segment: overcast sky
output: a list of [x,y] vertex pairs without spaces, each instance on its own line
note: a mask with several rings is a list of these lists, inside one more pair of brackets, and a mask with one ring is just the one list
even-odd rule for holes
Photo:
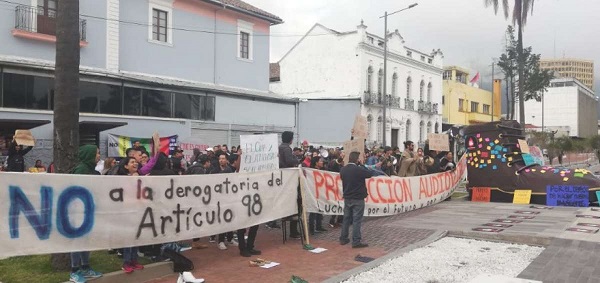
[[[292,36],[305,34],[316,22],[338,31],[354,31],[362,18],[368,27],[368,31],[381,35],[384,28],[384,20],[379,18],[385,11],[392,12],[417,2],[418,7],[390,16],[388,20],[388,29],[392,31],[398,29],[404,38],[407,46],[427,52],[439,48],[444,52],[444,65],[459,65],[470,69],[474,72],[480,71],[486,84],[490,84],[492,58],[501,55],[504,43],[504,33],[510,21],[505,20],[501,10],[496,16],[491,7],[486,8],[481,0],[311,0],[244,0],[249,3],[281,17],[285,23],[271,28],[271,62],[277,62],[302,36]],[[595,60],[595,89],[600,81],[598,77],[600,66],[600,0],[536,0],[533,12],[525,28],[525,46],[533,46],[534,53],[541,53],[543,58],[562,57],[574,57]]]

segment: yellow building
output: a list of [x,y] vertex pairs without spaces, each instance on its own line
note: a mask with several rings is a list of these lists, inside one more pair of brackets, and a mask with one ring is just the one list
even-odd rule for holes
[[555,72],[558,74],[557,77],[575,78],[591,89],[593,89],[594,73],[594,65],[593,61],[589,60],[576,59],[568,58],[564,58],[560,59],[540,59],[540,68],[543,70],[550,70]]
[[[500,88],[501,84],[501,80],[494,80],[494,98],[491,92],[469,85],[469,72],[457,66],[444,67],[443,80],[443,97],[442,101],[443,123],[457,125],[468,125],[500,120],[501,111]],[[494,114],[492,119],[492,112]]]

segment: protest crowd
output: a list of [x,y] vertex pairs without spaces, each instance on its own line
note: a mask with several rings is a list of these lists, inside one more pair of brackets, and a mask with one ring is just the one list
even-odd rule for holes
[[[405,142],[403,151],[397,147],[376,147],[364,149],[364,160],[360,151],[345,153],[341,147],[328,148],[311,146],[307,141],[302,142],[301,147],[291,147],[293,140],[293,132],[283,132],[279,149],[279,168],[305,167],[320,170],[340,173],[343,184],[343,190],[345,202],[344,215],[334,215],[325,221],[323,214],[312,213],[308,215],[308,233],[312,235],[324,232],[328,229],[341,227],[340,245],[349,244],[349,226],[353,225],[352,240],[352,248],[359,248],[368,246],[361,240],[360,228],[365,206],[364,200],[367,195],[364,180],[373,176],[394,176],[407,177],[431,174],[455,169],[456,165],[451,152],[440,152],[428,149],[428,144],[423,148],[415,148],[415,144],[410,141]],[[126,157],[119,160],[111,157],[101,161],[98,147],[94,145],[86,145],[79,147],[79,164],[72,170],[71,174],[134,176],[196,175],[213,174],[234,174],[240,171],[240,161],[243,153],[241,146],[216,145],[205,150],[194,149],[192,157],[185,160],[183,150],[179,147],[175,147],[170,156],[159,150],[158,145],[151,149],[142,146],[139,141],[134,141],[131,148],[126,149]],[[194,248],[199,249],[209,248],[209,244],[216,245],[220,250],[236,247],[244,258],[262,254],[254,247],[259,225],[254,226],[209,237],[208,241],[198,238],[193,239],[192,244],[178,243],[168,243],[138,247],[127,247],[108,251],[123,259],[122,269],[126,274],[145,268],[138,261],[138,256],[143,256],[155,261],[176,260],[185,259],[180,252]],[[24,157],[32,148],[19,145],[12,141],[5,169],[11,172],[41,172],[54,173],[52,163],[47,168],[38,160],[32,168],[25,170]],[[102,276],[89,265],[90,251],[71,252],[71,269],[70,281],[78,283]],[[281,229],[281,223],[289,223],[289,237],[305,241],[300,218],[295,215],[282,220],[265,223],[266,229]],[[186,282],[203,282],[202,279],[189,278]],[[349,154],[349,164],[344,164],[345,154]]]

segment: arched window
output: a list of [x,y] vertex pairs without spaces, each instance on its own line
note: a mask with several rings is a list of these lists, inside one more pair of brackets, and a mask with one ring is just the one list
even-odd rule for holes
[[424,100],[425,88],[425,82],[422,80],[420,84],[420,101],[423,101]]
[[435,133],[439,133],[439,124],[437,121],[435,124]]
[[409,118],[406,122],[406,141],[409,141],[411,138],[411,121]]
[[367,82],[366,91],[369,93],[371,93],[372,79],[373,70],[371,66],[369,66],[367,72]]
[[427,124],[427,134],[431,133],[432,131],[432,124],[433,123],[429,122]]
[[432,86],[431,82],[428,83],[427,92],[427,102],[431,102],[432,96]]
[[371,140],[372,127],[372,123],[373,117],[369,114],[367,117],[367,140]]
[[425,140],[424,136],[425,130],[425,125],[423,121],[421,121],[419,127],[420,125],[419,130],[419,136],[420,140],[419,141],[421,142]]
[[383,137],[382,126],[383,128],[383,121],[381,115],[378,119],[377,124],[377,141],[380,145],[382,143]]
[[398,77],[396,73],[394,73],[392,79],[392,95],[393,97],[397,97],[397,89]]
[[383,70],[381,69],[379,69],[378,76],[378,103],[382,103],[382,96],[384,92],[383,87]]
[[407,79],[407,99],[411,99],[411,94],[412,80],[410,76]]

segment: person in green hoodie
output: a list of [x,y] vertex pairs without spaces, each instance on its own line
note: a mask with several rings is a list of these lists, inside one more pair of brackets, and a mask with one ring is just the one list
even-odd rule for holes
[[[102,276],[102,273],[92,270],[89,265],[90,251],[81,251],[79,252],[73,252],[70,254],[71,258],[71,267],[70,282],[83,283],[89,278],[98,278]],[[71,174],[92,175],[100,175],[100,173],[94,170],[100,158],[100,155],[98,147],[94,145],[84,145],[79,148],[78,157],[79,162],[75,168],[71,172]]]

